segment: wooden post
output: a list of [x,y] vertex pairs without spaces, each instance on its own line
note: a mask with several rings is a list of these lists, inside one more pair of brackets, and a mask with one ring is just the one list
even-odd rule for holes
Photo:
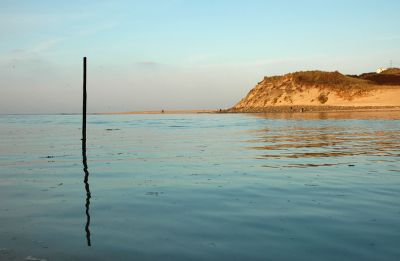
[[86,144],[86,123],[87,105],[87,98],[86,81],[86,77],[87,73],[86,72],[87,63],[87,59],[85,56],[83,59],[83,102],[82,121],[82,139]]
[[87,74],[86,71],[87,59],[85,56],[83,59],[83,100],[82,123],[82,159],[84,174],[84,181],[86,193],[86,205],[85,203],[86,222],[85,229],[86,233],[87,245],[91,247],[90,230],[90,212],[89,214],[91,194],[89,183],[89,174],[87,162],[86,147],[86,123],[87,105],[87,101],[86,78]]

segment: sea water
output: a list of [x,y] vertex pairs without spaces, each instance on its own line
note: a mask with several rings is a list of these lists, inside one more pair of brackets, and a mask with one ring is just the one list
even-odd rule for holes
[[[400,112],[348,112],[340,113],[255,114],[177,114],[141,115],[88,115],[87,151],[82,153],[81,134],[81,117],[77,115],[0,115],[0,260],[400,260]],[[88,176],[83,169],[83,154],[87,155]]]

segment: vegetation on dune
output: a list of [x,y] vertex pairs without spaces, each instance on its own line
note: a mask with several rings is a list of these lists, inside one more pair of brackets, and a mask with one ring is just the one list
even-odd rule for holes
[[315,71],[301,71],[298,72],[287,74],[287,76],[292,77],[293,81],[297,83],[317,85],[335,85],[358,84],[365,84],[368,83],[361,79],[357,79],[352,77],[346,76],[342,74],[337,71],[333,72]]
[[328,101],[328,97],[325,93],[321,93],[318,97],[319,102],[322,104],[326,103]]
[[380,73],[365,73],[358,75],[344,75],[337,71],[331,72],[320,71],[316,70],[312,71],[302,71],[291,73],[286,74],[282,76],[265,77],[263,81],[272,81],[281,80],[283,76],[285,78],[289,78],[297,84],[319,85],[340,86],[364,86],[377,84],[384,85],[400,85],[400,68],[390,68]]
[[378,74],[379,73],[365,73],[355,77],[362,79],[367,80],[375,84],[382,85],[400,85],[400,69],[398,68],[390,68],[386,70]]
[[400,68],[389,68],[385,70],[380,74],[400,74]]
[[368,93],[373,85],[373,83],[369,80],[357,77],[347,76],[340,73],[338,71],[330,72],[319,71],[315,70],[316,71],[301,71],[287,74],[283,76],[273,77],[269,77],[265,78],[262,84],[266,84],[269,82],[273,82],[274,84],[282,86],[281,82],[290,81],[292,86],[298,91],[313,87],[318,89],[322,92],[320,97],[317,97],[318,101],[322,104],[326,103],[327,99],[327,93],[334,92],[340,97],[346,100],[351,100],[356,96],[360,96]]

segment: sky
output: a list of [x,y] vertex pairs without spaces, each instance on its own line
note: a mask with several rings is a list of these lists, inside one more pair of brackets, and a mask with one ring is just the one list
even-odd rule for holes
[[192,109],[215,109],[231,107],[265,76],[278,75],[300,70],[314,70],[339,71],[346,74],[356,74],[373,71],[380,67],[400,66],[400,1],[340,0],[267,1],[243,0],[178,0],[108,1],[0,0],[0,114],[17,113],[77,113],[81,111],[82,87],[82,57],[88,57],[88,112],[115,112],[122,111]]

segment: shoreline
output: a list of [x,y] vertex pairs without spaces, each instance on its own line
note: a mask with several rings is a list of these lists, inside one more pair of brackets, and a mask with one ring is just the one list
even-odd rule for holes
[[220,111],[216,113],[293,113],[316,112],[361,112],[368,111],[366,112],[377,111],[400,111],[400,106],[325,106],[321,105],[317,106],[309,105],[291,105],[293,106],[285,105],[280,106],[270,106],[258,108],[251,108],[233,109],[233,108]]
[[93,113],[93,114],[102,115],[122,115],[141,114],[192,114],[209,113],[213,113],[217,112],[217,110],[205,109],[203,110],[160,110],[138,111],[118,112],[97,113]]
[[270,106],[258,108],[227,109],[215,110],[210,109],[198,110],[160,110],[140,111],[118,112],[96,113],[89,113],[95,115],[136,115],[143,114],[141,115],[154,114],[218,114],[253,113],[294,113],[317,112],[371,112],[378,111],[400,111],[400,106],[327,106],[319,105],[321,106],[305,105],[293,105],[291,106],[284,105],[280,106]]

